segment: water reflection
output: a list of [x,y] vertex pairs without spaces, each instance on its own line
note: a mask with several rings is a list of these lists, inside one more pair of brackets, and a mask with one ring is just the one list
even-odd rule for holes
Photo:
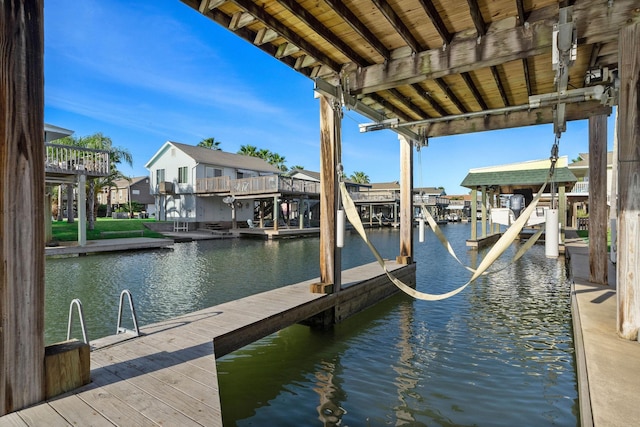
[[[454,297],[440,302],[417,301],[400,294],[323,333],[295,325],[222,358],[218,363],[224,425],[330,426],[427,425],[458,426],[577,425],[577,397],[570,324],[569,287],[563,262],[545,258],[543,246],[536,247],[512,266],[500,259],[494,269],[506,269],[482,278]],[[90,338],[114,333],[118,294],[127,287],[133,293],[142,325],[280,286],[318,276],[318,238],[272,242],[233,240],[197,242],[176,245],[175,250],[99,255],[77,258],[47,260],[46,341],[63,340],[69,301],[80,297],[85,307]],[[425,244],[415,244],[418,290],[435,293],[450,291],[468,281],[470,274],[450,257],[430,233]],[[469,234],[468,224],[450,224],[443,228],[465,265],[477,265],[483,255],[467,250],[465,241]],[[356,236],[348,236],[343,256],[344,269],[375,260]],[[395,257],[398,246],[397,230],[372,231],[371,239],[385,257]]]

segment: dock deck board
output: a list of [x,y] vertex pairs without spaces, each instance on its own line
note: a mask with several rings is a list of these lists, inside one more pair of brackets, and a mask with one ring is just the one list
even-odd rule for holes
[[[166,320],[141,328],[142,336],[117,342],[110,337],[92,342],[91,365],[91,383],[70,393],[0,418],[2,426],[63,426],[74,425],[119,426],[137,425],[144,426],[172,425],[189,426],[223,426],[215,357],[236,345],[264,337],[274,331],[298,322],[327,308],[335,298],[331,295],[310,293],[310,285],[320,279],[314,279],[233,301]],[[383,275],[377,262],[343,271],[343,287],[370,280]],[[232,337],[220,345],[220,353],[214,352],[214,342],[221,337]],[[387,267],[392,270],[404,267],[390,260]],[[239,340],[233,337],[243,334],[247,335]]]

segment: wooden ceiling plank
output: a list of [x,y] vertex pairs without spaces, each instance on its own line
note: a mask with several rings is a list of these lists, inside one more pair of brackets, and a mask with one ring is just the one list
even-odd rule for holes
[[496,66],[491,66],[490,69],[494,80],[498,89],[504,105],[506,107],[510,106],[510,103],[506,94],[504,87],[500,78],[499,73]]
[[450,100],[451,100],[461,113],[467,113],[468,110],[453,92],[450,88],[448,84],[441,78],[436,78],[438,79],[434,79],[435,82]]
[[[512,112],[508,114],[494,115],[489,115],[481,117],[454,120],[429,124],[424,127],[425,135],[429,138],[433,137],[446,136],[485,131],[553,123],[553,111],[551,107],[542,108]],[[579,103],[566,104],[566,111],[565,115],[567,121],[581,120],[593,116],[611,114],[611,107],[603,106],[599,101],[591,101]],[[549,132],[550,138],[554,133]]]
[[231,0],[237,5],[254,16],[258,20],[275,31],[282,37],[289,42],[297,46],[329,67],[336,72],[340,71],[341,65],[310,43],[299,36],[288,27],[272,16],[267,13],[251,0]]
[[372,1],[393,27],[395,30],[405,41],[411,48],[414,53],[421,52],[423,48],[410,31],[399,16],[395,12],[391,6],[384,0],[372,0]]
[[589,68],[592,68],[596,66],[597,61],[601,48],[602,44],[600,43],[596,43],[592,45],[592,48],[589,61]]
[[352,49],[349,45],[334,34],[308,11],[292,0],[277,0],[281,5],[309,27],[321,37],[327,41],[339,51],[352,61],[362,67],[370,65],[372,63],[368,61]]
[[477,0],[467,0],[469,7],[471,16],[479,38],[486,34],[486,25],[482,16]]
[[418,84],[412,84],[411,87],[417,92],[419,96],[423,99],[442,116],[447,116],[451,114],[445,110],[430,94],[430,93],[423,88]]
[[471,92],[476,101],[483,111],[489,109],[482,96],[478,90],[469,73],[468,72],[464,72],[460,74],[462,78]]
[[419,0],[422,6],[430,19],[436,30],[441,37],[445,45],[450,45],[453,35],[449,32],[440,15],[433,4],[431,0]]
[[409,100],[409,99],[396,89],[391,89],[387,91],[392,95],[409,110],[415,114],[419,117],[429,117],[426,113],[416,105]]
[[386,60],[390,59],[391,55],[389,50],[362,22],[349,8],[345,6],[342,0],[325,0],[326,3],[333,8],[333,9],[344,21],[350,25],[353,30],[357,33],[381,55]]

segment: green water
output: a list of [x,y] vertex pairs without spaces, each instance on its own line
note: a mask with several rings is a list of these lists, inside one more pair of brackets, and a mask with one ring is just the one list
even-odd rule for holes
[[[536,246],[513,266],[501,259],[496,267],[506,269],[480,279],[457,296],[441,302],[416,301],[400,294],[354,317],[328,331],[315,331],[302,326],[292,326],[218,360],[218,369],[224,422],[226,426],[376,426],[397,425],[420,426],[575,426],[579,424],[569,301],[569,285],[563,260],[546,259],[543,247]],[[271,288],[318,276],[318,238],[272,242],[237,240],[198,242],[176,245],[176,250],[104,255],[47,261],[47,341],[64,339],[69,299],[80,296],[85,308],[90,339],[114,333],[118,293],[125,288],[132,290],[142,325]],[[418,289],[436,293],[450,290],[467,281],[469,273],[453,261],[430,233],[425,244],[415,244]],[[451,224],[442,227],[465,264],[476,265],[479,261],[463,242],[469,235],[468,224]],[[343,268],[374,261],[365,246],[351,235],[343,252]],[[399,234],[392,230],[371,231],[371,238],[386,258],[396,256]]]

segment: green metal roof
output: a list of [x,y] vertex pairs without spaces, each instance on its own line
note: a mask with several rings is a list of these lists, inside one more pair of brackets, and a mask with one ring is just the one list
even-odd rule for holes
[[[524,169],[520,170],[513,170],[501,171],[493,170],[470,172],[464,179],[460,185],[464,187],[472,189],[481,186],[525,186],[529,185],[534,186],[543,184],[548,176],[548,169]],[[566,167],[555,168],[553,181],[560,184],[567,184],[574,183],[578,180],[573,173]]]

